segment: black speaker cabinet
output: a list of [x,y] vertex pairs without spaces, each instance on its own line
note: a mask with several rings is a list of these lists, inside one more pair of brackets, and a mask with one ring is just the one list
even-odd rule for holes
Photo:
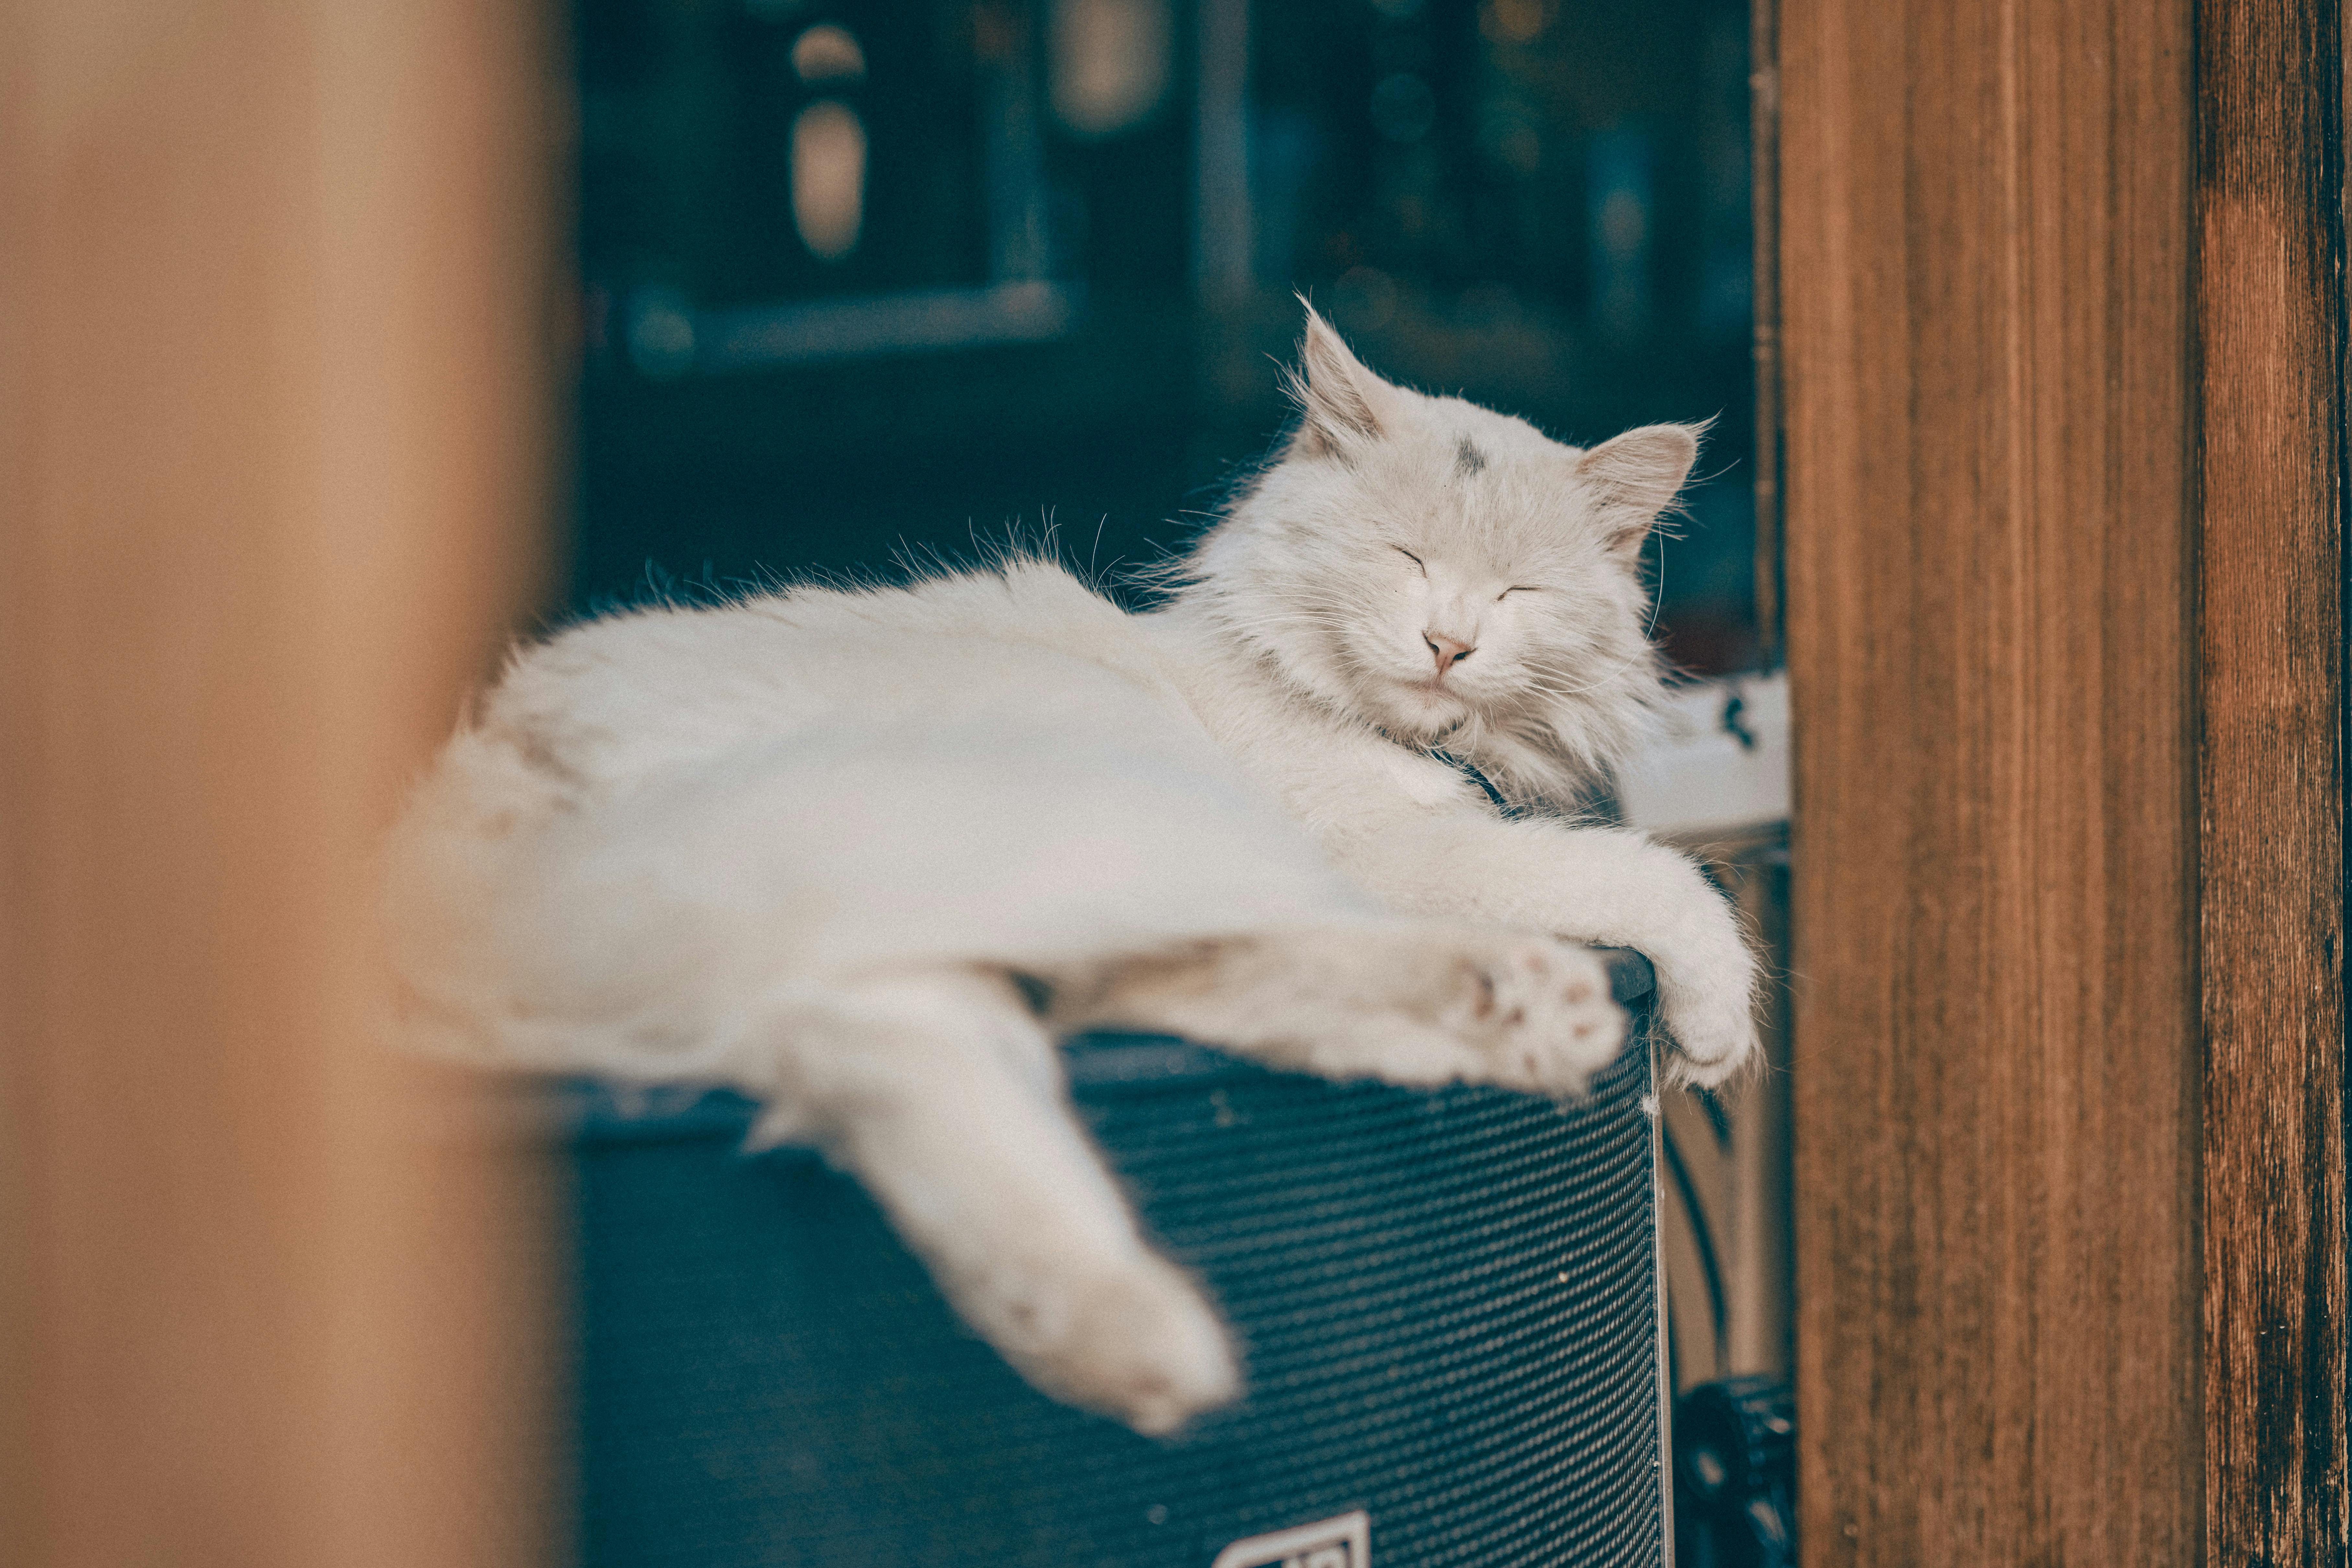
[[[1245,1348],[1249,1398],[1173,1440],[1152,1441],[1035,1394],[959,1324],[857,1187],[804,1152],[740,1153],[751,1108],[718,1094],[632,1106],[584,1090],[571,1119],[579,1248],[579,1549],[589,1568],[1405,1568],[1663,1564],[1667,1555],[1651,1052],[1633,1047],[1573,1107],[1491,1089],[1405,1089],[1275,1074],[1175,1040],[1098,1036],[1074,1043],[1067,1057],[1073,1095],[1160,1243],[1204,1278]],[[1650,972],[1630,954],[1617,966],[1618,993],[1640,1016]]]

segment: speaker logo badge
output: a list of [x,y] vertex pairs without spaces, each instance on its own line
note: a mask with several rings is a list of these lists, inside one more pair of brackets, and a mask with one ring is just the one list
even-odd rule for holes
[[1211,1568],[1369,1568],[1370,1521],[1368,1512],[1358,1510],[1332,1519],[1236,1542],[1219,1552]]

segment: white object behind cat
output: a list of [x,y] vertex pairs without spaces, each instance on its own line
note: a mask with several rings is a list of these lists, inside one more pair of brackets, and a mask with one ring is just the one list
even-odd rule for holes
[[1616,792],[1627,824],[1643,831],[1689,841],[1730,835],[1788,821],[1790,805],[1790,736],[1786,672],[1727,677],[1675,688],[1659,705],[1658,732],[1621,769]]

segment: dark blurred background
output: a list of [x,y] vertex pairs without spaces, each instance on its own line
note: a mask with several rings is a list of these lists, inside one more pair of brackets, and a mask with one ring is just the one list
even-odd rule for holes
[[1739,0],[577,0],[583,340],[571,607],[780,573],[885,565],[897,554],[971,556],[975,542],[1052,525],[1066,557],[1107,573],[1155,560],[1187,539],[1286,419],[1275,373],[1299,331],[1293,290],[1308,292],[1377,371],[1425,390],[1462,393],[1583,445],[1644,420],[1717,418],[1681,536],[1653,550],[1668,652],[1688,670],[1723,672],[1754,664],[1748,13]]

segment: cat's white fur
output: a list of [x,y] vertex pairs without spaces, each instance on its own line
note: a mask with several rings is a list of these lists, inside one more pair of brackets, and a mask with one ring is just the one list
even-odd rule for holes
[[1045,562],[871,591],[799,588],[707,609],[650,608],[587,623],[521,653],[416,793],[390,845],[387,906],[410,1040],[500,1065],[736,1085],[766,1102],[768,1137],[814,1140],[866,1184],[966,1318],[1042,1388],[1159,1432],[1234,1396],[1241,1373],[1219,1320],[1187,1276],[1152,1254],[1066,1105],[1052,1037],[1097,1023],[1179,1031],[1282,1067],[1403,1082],[1486,1081],[1570,1095],[1619,1048],[1624,1026],[1589,942],[1646,952],[1685,1075],[1713,1082],[1750,1052],[1752,963],[1728,909],[1685,858],[1632,834],[1537,815],[1508,820],[1435,747],[1475,763],[1515,802],[1576,799],[1633,743],[1658,680],[1636,561],[1641,540],[1688,473],[1696,432],[1654,426],[1579,452],[1511,418],[1380,381],[1310,312],[1297,389],[1303,419],[1281,455],[1201,542],[1166,608],[1129,616]]

